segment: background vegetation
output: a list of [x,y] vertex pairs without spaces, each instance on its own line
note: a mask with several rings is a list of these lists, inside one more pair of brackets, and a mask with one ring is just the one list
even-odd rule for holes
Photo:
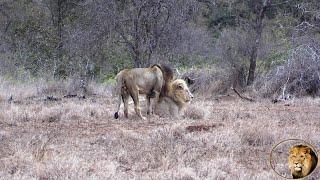
[[[110,83],[118,71],[124,68],[135,67],[145,67],[155,63],[168,63],[181,70],[193,68],[197,71],[205,69],[217,69],[206,76],[214,76],[223,77],[227,82],[223,88],[227,89],[231,86],[244,89],[248,86],[265,90],[260,93],[267,97],[273,94],[289,93],[318,95],[319,84],[320,13],[320,6],[317,0],[211,0],[112,0],[108,1],[100,0],[22,0],[18,1],[4,0],[0,2],[0,74],[7,79],[26,81],[42,78],[52,80],[70,78],[83,80],[86,84],[90,80]],[[218,78],[205,77],[212,80],[216,83]]]

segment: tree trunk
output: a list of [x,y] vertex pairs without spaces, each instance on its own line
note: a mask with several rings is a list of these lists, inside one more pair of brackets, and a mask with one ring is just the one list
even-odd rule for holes
[[141,60],[138,52],[135,52],[134,57],[134,68],[141,68],[142,66]]
[[245,68],[246,67],[242,66],[240,68],[235,70],[233,74],[233,88],[239,89],[242,90],[245,86],[246,88],[246,81]]
[[265,16],[265,12],[267,8],[270,3],[270,0],[265,0],[262,7],[259,12],[259,13],[256,18],[255,25],[254,23],[254,28],[256,35],[254,45],[253,45],[250,57],[250,64],[248,76],[247,83],[248,86],[252,85],[255,78],[255,74],[257,57],[257,52],[260,45],[261,38],[262,34],[263,26],[263,20]]
[[64,48],[63,39],[63,1],[61,0],[57,0],[56,3],[56,9],[54,8],[52,9],[53,13],[52,11],[53,16],[57,16],[52,18],[54,26],[55,26],[56,30],[56,34],[58,41],[58,43],[56,49],[56,70],[53,72],[55,73],[54,76],[55,78],[59,78],[66,75],[66,65],[63,61],[63,46]]
[[256,37],[256,41],[252,49],[252,51],[250,57],[250,63],[248,76],[247,83],[248,86],[253,84],[253,83],[255,76],[256,63],[257,57],[257,53],[260,40],[261,36],[260,34],[260,38],[258,37]]

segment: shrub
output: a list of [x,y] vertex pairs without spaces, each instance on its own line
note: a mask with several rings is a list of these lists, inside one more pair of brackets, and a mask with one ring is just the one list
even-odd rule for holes
[[200,95],[209,96],[209,97],[218,94],[224,94],[229,90],[232,85],[232,82],[229,76],[223,75],[226,74],[222,71],[216,70],[216,69],[212,67],[211,69],[192,69],[182,75],[182,78],[186,77],[190,77],[190,78],[195,80],[194,84],[190,85],[189,89],[190,88],[191,92],[196,93]]
[[282,98],[286,97],[290,94],[296,96],[302,96],[306,95],[319,96],[320,94],[319,90],[320,86],[320,57],[319,46],[305,44],[293,49],[287,61],[283,65],[279,66],[274,70],[269,73],[266,78],[259,79],[256,84],[259,89],[264,97],[272,96],[276,95]]

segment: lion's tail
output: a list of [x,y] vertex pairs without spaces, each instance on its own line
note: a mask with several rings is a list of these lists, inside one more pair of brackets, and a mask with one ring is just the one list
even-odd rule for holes
[[119,112],[121,104],[122,98],[121,93],[121,89],[123,85],[123,81],[122,72],[120,72],[116,77],[117,84],[116,85],[115,90],[116,94],[118,97],[117,111],[115,112],[114,117],[116,119],[120,118],[119,117]]
[[166,96],[169,90],[169,84],[173,79],[174,72],[172,68],[168,65],[163,64],[159,65],[160,64],[156,64],[151,67],[154,67],[155,66],[161,69],[163,76],[164,83],[161,90],[160,95],[160,99],[162,99],[162,97]]

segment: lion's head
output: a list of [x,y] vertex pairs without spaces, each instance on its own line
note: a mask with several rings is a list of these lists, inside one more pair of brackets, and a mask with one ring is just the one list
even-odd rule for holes
[[303,145],[295,145],[297,146],[293,146],[290,150],[290,154],[288,160],[290,170],[292,175],[294,179],[299,178],[305,177],[313,171],[317,164],[317,158],[315,154],[311,148],[307,146]]
[[170,85],[170,91],[169,97],[170,95],[173,100],[173,101],[177,103],[179,107],[181,107],[185,105],[186,103],[190,102],[193,97],[193,95],[190,91],[188,87],[186,82],[182,79],[175,79]]
[[181,79],[177,79],[169,82],[166,90],[167,94],[161,94],[164,96],[160,96],[160,98],[157,104],[156,103],[157,107],[155,113],[161,116],[165,115],[165,116],[169,114],[174,117],[179,117],[180,112],[182,112],[186,105],[193,99],[193,95],[190,91],[185,80]]

